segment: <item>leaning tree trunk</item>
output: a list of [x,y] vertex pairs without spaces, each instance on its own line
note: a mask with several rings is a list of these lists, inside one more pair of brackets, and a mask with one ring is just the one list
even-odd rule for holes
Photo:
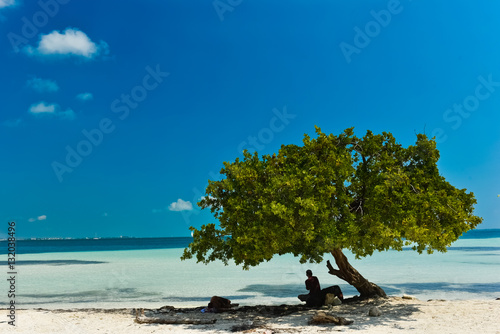
[[386,297],[386,294],[382,288],[375,284],[370,282],[366,279],[354,268],[349,264],[347,257],[343,253],[341,249],[336,249],[330,252],[334,258],[337,265],[339,269],[334,269],[329,261],[327,261],[327,268],[329,269],[329,273],[336,276],[345,281],[356,288],[360,294],[361,298],[374,297]]

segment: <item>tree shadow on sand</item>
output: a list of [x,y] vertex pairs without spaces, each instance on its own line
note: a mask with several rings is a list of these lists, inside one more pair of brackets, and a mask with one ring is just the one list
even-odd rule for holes
[[[160,310],[146,312],[146,316],[152,317],[180,315],[184,319],[207,320],[216,320],[218,330],[232,332],[253,329],[270,329],[275,333],[287,333],[306,332],[309,322],[314,315],[320,311],[338,317],[353,321],[351,325],[342,326],[330,325],[313,325],[329,329],[366,329],[372,326],[386,326],[396,328],[403,328],[401,322],[412,321],[411,316],[420,310],[417,304],[396,297],[364,300],[354,300],[338,306],[330,307],[309,308],[304,305],[254,306],[245,306],[222,313],[201,313],[199,308],[179,309],[170,308],[160,316]],[[188,329],[216,330],[215,324],[208,325],[187,325]],[[382,313],[379,317],[369,317],[369,310],[376,305]],[[238,327],[241,330],[233,330]]]

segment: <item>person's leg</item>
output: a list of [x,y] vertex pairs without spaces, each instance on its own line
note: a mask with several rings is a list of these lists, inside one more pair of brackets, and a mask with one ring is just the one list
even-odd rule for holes
[[315,294],[310,294],[308,300],[306,301],[306,305],[309,306],[313,307],[322,306],[324,302],[321,297],[321,294],[319,293],[313,293]]
[[304,302],[306,302],[309,297],[309,294],[302,294],[298,296],[298,299]]

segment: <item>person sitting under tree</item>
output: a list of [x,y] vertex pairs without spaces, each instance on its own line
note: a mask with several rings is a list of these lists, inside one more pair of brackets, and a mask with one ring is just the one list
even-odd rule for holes
[[321,305],[321,290],[319,281],[317,277],[313,275],[312,270],[307,270],[306,273],[307,279],[305,282],[306,288],[310,292],[307,294],[302,294],[297,297],[302,301],[305,301],[307,306],[316,306]]

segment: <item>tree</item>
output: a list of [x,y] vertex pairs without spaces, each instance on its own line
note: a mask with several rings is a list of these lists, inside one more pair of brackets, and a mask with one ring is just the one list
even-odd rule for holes
[[303,146],[283,145],[277,154],[260,156],[244,151],[244,158],[225,163],[220,173],[226,177],[219,181],[209,180],[205,197],[197,204],[204,209],[209,208],[220,224],[208,223],[199,230],[192,228],[194,240],[184,251],[183,260],[196,256],[197,262],[207,263],[219,259],[227,265],[230,259],[245,269],[270,260],[274,255],[290,253],[300,258],[300,262],[320,263],[328,252],[334,257],[337,269],[327,260],[328,272],[354,286],[362,297],[385,296],[383,289],[367,280],[351,266],[342,250],[349,250],[358,258],[389,249],[402,250],[404,246],[411,246],[421,254],[425,249],[429,254],[435,250],[443,252],[465,232],[476,227],[483,219],[472,214],[476,201],[473,194],[454,187],[439,174],[437,163],[439,155],[435,142],[418,133],[415,145],[405,148],[396,142],[391,133],[375,135],[369,130],[362,139],[355,136],[352,127],[337,136],[325,134],[316,126],[317,139],[304,135]]

